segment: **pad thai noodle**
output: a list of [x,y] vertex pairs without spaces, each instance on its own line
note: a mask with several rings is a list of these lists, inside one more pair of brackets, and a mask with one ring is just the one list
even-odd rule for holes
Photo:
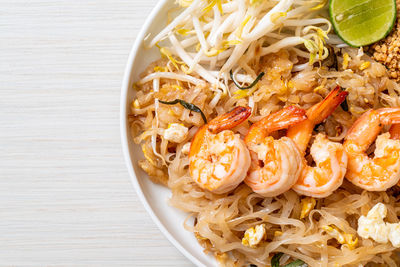
[[143,45],[160,48],[160,59],[150,64],[133,86],[136,91],[129,117],[133,141],[140,146],[144,156],[138,163],[153,182],[164,185],[173,192],[168,204],[188,213],[188,218],[182,227],[193,233],[205,252],[214,255],[221,266],[278,266],[290,263],[295,266],[399,266],[396,252],[400,246],[400,208],[398,184],[400,177],[400,84],[392,79],[384,65],[376,61],[362,48],[349,47],[332,31],[325,0],[178,0],[175,9],[169,11],[168,25],[158,33],[147,36]]

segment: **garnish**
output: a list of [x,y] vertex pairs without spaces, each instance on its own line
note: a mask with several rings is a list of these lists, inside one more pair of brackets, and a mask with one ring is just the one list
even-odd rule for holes
[[265,74],[264,72],[261,72],[256,78],[250,85],[245,87],[241,87],[235,80],[233,76],[233,73],[231,69],[230,72],[230,76],[233,82],[236,86],[237,87],[241,90],[244,90],[249,89],[256,85],[258,82]]
[[271,267],[280,267],[280,261],[279,263],[281,256],[282,258],[283,254],[284,253],[281,252],[277,253],[272,257],[271,262]]
[[240,25],[238,29],[236,29],[236,36],[239,38],[241,38],[243,30],[246,25],[251,18],[251,17],[249,14]]
[[185,108],[189,110],[200,114],[205,124],[207,124],[207,120],[204,114],[200,108],[193,104],[180,99],[176,99],[172,101],[165,101],[159,100],[160,103],[168,105],[174,105],[179,103],[181,105]]
[[160,50],[161,55],[165,57],[170,60],[177,70],[179,70],[179,68],[178,64],[182,65],[185,62],[177,60],[173,57],[171,52],[165,47],[162,47],[158,50]]
[[307,266],[305,262],[301,260],[298,259],[292,262],[285,265],[281,266],[279,260],[280,262],[280,259],[283,255],[283,253],[279,252],[280,253],[275,254],[271,260],[271,267],[292,267]]
[[222,4],[221,0],[213,0],[201,11],[205,13],[206,13],[212,10],[212,9],[216,4],[218,8],[218,9],[221,14],[223,13]]
[[324,1],[315,6],[309,9],[313,11],[322,9],[326,4],[326,3],[329,1],[325,0]]
[[299,260],[296,260],[281,267],[294,267],[303,266],[307,266],[303,261],[298,259]]
[[392,29],[396,20],[396,0],[375,0],[365,1],[343,0],[330,0],[329,9],[330,18],[336,33],[346,43],[354,47],[358,47],[368,45],[376,42],[385,37]]
[[286,17],[287,16],[287,12],[277,12],[270,15],[272,16],[270,18],[271,22],[276,23],[278,19],[282,17]]

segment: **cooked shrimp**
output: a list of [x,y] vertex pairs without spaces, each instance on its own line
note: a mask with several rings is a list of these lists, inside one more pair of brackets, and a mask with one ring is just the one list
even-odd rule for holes
[[400,140],[400,124],[396,124],[392,125],[389,131],[391,138],[392,139],[396,140]]
[[292,106],[290,106],[275,113],[271,114],[257,122],[251,126],[248,133],[245,138],[245,142],[250,151],[251,159],[251,165],[247,176],[244,182],[255,192],[266,197],[276,196],[290,189],[297,180],[303,167],[302,158],[301,154],[296,145],[290,138],[285,137],[275,140],[270,134],[275,131],[286,128],[291,125],[302,121],[306,119],[305,110]]
[[[348,157],[348,165],[346,178],[356,185],[369,191],[384,191],[397,183],[400,178],[400,140],[391,139],[391,134],[394,138],[398,138],[399,134],[399,130],[398,126],[392,126],[391,133],[385,133],[379,135],[382,129],[383,125],[396,124],[400,123],[400,108],[383,108],[376,110],[370,110],[363,114],[353,125],[350,129],[345,138],[344,147]],[[375,144],[376,146],[374,153],[374,157],[370,158],[367,154],[366,151],[376,138]]]
[[[400,140],[400,124],[393,124],[390,129],[389,131],[391,139],[398,140]],[[397,185],[400,186],[400,179],[399,182],[398,181]]]
[[205,125],[201,127],[194,137],[191,144],[189,155],[189,166],[190,174],[194,181],[202,188],[218,194],[226,193],[237,187],[245,178],[250,165],[250,157],[249,152],[244,142],[240,139],[240,135],[229,130],[245,121],[251,114],[251,107],[235,107],[231,112],[218,116]]
[[328,196],[342,184],[344,176],[346,172],[347,160],[347,156],[341,143],[329,141],[325,134],[320,134],[317,135],[310,149],[310,153],[315,163],[316,167],[308,166],[304,156],[315,125],[320,123],[326,119],[345,99],[348,93],[341,91],[340,87],[337,87],[331,91],[325,99],[307,110],[307,120],[301,122],[293,126],[289,127],[287,136],[293,140],[299,148],[303,155],[304,168],[296,184],[291,188],[298,193],[309,196],[320,198]]

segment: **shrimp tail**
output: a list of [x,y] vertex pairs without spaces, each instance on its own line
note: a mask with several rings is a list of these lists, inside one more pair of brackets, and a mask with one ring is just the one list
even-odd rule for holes
[[249,107],[244,107],[240,106],[235,108],[231,111],[225,114],[219,116],[210,121],[208,125],[208,129],[210,132],[215,134],[221,132],[221,131],[231,129],[239,125],[243,122],[251,115],[252,109]]
[[395,126],[400,122],[400,110],[397,108],[382,108],[377,110],[370,110],[364,113],[352,126],[349,130],[345,139],[353,142],[359,146],[360,148],[365,149],[371,144],[372,144],[380,132],[383,125],[388,125],[393,124],[392,128],[390,129],[390,133],[393,139],[400,138],[400,130],[399,126]]
[[346,141],[350,141],[357,145],[353,148],[361,149],[362,152],[367,149],[370,145],[375,140],[382,128],[381,122],[380,121],[378,112],[375,110],[369,110],[354,122],[352,126],[349,130],[345,138]]
[[399,124],[400,122],[400,110],[397,108],[383,108],[376,110],[380,116],[380,122],[385,125],[392,124]]
[[193,138],[191,144],[189,155],[190,158],[197,153],[201,147],[204,140],[203,140],[206,135],[207,131],[216,134],[224,130],[232,129],[240,124],[244,121],[250,116],[252,111],[250,107],[244,107],[240,106],[235,108],[231,111],[225,114],[220,115],[213,119],[207,124],[203,125],[197,132]]
[[308,109],[306,114],[309,120],[315,125],[323,122],[328,116],[332,114],[337,107],[345,100],[348,94],[348,92],[344,91],[343,92],[339,85],[337,87],[330,92],[325,98],[325,99],[318,104]]
[[291,138],[297,145],[300,150],[304,153],[306,150],[312,134],[315,125],[323,122],[345,99],[348,93],[341,90],[342,89],[338,86],[330,92],[325,98],[324,100],[316,104],[307,110],[307,120],[288,128],[287,137]]
[[[300,122],[306,119],[307,118],[305,110],[297,107],[295,106],[289,106],[289,107],[282,109],[282,110],[272,114],[269,117],[268,124],[264,126],[268,126],[268,131],[269,133],[289,127],[289,126]],[[263,121],[260,122],[263,124]]]
[[[398,122],[400,118],[400,108],[383,108],[376,110],[370,110],[364,113],[353,125],[347,133],[344,144],[343,144],[349,160],[346,174],[346,178],[356,185],[369,191],[384,191],[398,182],[400,178],[400,158],[399,160],[400,144],[399,140],[400,134],[400,128]],[[374,158],[370,158],[366,151],[375,140],[375,145]],[[389,133],[379,135],[384,125],[389,125],[392,124]]]
[[287,128],[290,126],[303,121],[307,119],[306,112],[304,109],[299,108],[295,106],[289,106],[265,117],[251,126],[248,133],[245,138],[245,143],[256,142],[262,140],[271,133],[275,131]]

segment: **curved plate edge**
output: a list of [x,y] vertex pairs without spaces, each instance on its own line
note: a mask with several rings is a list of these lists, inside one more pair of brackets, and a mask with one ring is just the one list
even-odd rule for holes
[[146,20],[137,37],[130,52],[126,66],[121,90],[120,101],[120,128],[122,149],[125,161],[130,177],[131,182],[141,202],[153,221],[164,235],[182,254],[199,267],[207,267],[195,257],[180,244],[166,228],[161,222],[150,206],[147,199],[144,195],[139,184],[132,165],[132,159],[128,147],[128,127],[126,119],[127,115],[128,101],[127,97],[132,75],[133,66],[137,56],[137,51],[141,45],[154,19],[162,9],[164,7],[168,4],[168,0],[160,0],[152,10],[149,16]]

